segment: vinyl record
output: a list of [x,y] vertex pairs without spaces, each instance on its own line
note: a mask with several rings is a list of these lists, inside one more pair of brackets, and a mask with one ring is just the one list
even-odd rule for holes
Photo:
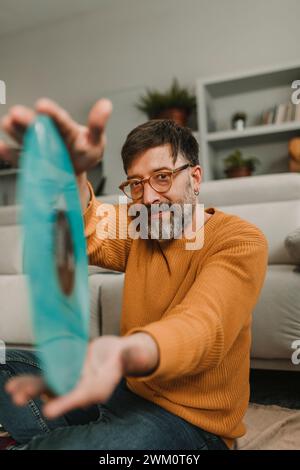
[[39,115],[26,132],[23,151],[20,161],[21,170],[18,185],[18,196],[21,207],[21,223],[23,227],[24,269],[28,277],[33,328],[36,344],[47,384],[57,394],[63,394],[71,390],[79,379],[86,353],[89,331],[88,267],[82,215],[76,180],[68,151],[53,121],[47,115]]

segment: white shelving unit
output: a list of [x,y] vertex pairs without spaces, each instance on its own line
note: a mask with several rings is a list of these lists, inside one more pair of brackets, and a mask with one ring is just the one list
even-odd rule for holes
[[[300,79],[300,64],[289,64],[283,66],[227,76],[202,79],[197,81],[197,100],[199,129],[198,136],[200,147],[200,156],[201,164],[204,170],[204,180],[208,180],[225,178],[223,160],[232,151],[239,148],[245,156],[253,156],[258,157],[261,163],[254,174],[262,174],[288,172],[288,140],[295,136],[300,136],[300,121],[293,121],[274,124],[262,125],[258,124],[263,112],[276,105],[289,102],[293,91],[291,87],[292,81]],[[244,112],[248,115],[245,129],[240,131],[231,129],[231,117],[237,112]]]

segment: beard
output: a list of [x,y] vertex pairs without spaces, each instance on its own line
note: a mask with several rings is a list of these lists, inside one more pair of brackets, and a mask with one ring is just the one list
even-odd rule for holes
[[174,202],[166,202],[158,204],[154,204],[147,206],[148,214],[148,239],[155,239],[159,241],[169,240],[182,238],[185,228],[192,223],[196,202],[190,181],[186,186],[184,194],[182,198]]

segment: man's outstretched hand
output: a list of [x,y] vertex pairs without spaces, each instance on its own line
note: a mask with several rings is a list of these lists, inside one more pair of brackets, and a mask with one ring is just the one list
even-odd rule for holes
[[[53,119],[65,142],[71,156],[75,172],[77,175],[96,165],[101,160],[106,141],[104,131],[112,110],[112,105],[110,101],[106,99],[102,99],[96,102],[89,114],[87,126],[83,126],[74,121],[66,111],[53,101],[46,98],[42,98],[37,101],[34,109],[19,105],[13,107],[9,110],[8,114],[3,117],[1,122],[4,132],[8,134],[18,145],[22,145],[24,134],[27,128],[34,120],[37,113],[47,114]],[[2,141],[0,141],[0,156],[9,160],[14,159],[16,152],[10,147]]]
[[84,407],[97,403],[103,403],[107,401],[124,375],[146,375],[150,373],[156,368],[159,358],[158,348],[155,341],[148,334],[140,332],[126,337],[106,336],[98,338],[90,343],[80,380],[74,389],[67,394],[59,397],[54,397],[49,392],[42,377],[26,375],[16,377],[9,380],[6,385],[6,390],[12,397],[14,403],[21,406],[26,404],[32,398],[39,396],[46,402],[43,408],[43,412],[47,418],[54,418],[73,409]]
[[105,128],[112,111],[112,105],[110,101],[106,99],[101,99],[95,103],[90,112],[88,118],[88,122],[86,126],[81,125],[74,121],[68,113],[55,102],[47,98],[42,98],[37,101],[34,109],[19,105],[12,107],[7,114],[2,119],[1,124],[3,131],[13,139],[14,145],[10,146],[0,139],[0,158],[16,164],[20,152],[17,147],[22,147],[24,134],[27,128],[33,121],[38,113],[46,114],[53,119],[69,151],[78,183],[83,209],[86,204],[84,203],[88,198],[86,182],[86,171],[93,167],[102,159],[106,141],[105,132]]

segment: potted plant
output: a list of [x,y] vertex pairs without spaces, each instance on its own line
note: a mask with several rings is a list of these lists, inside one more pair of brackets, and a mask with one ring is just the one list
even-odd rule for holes
[[224,159],[225,170],[225,174],[230,178],[235,177],[250,176],[255,169],[257,164],[260,164],[260,161],[255,157],[250,157],[244,158],[241,151],[238,149],[229,155]]
[[152,90],[148,89],[145,95],[141,96],[139,101],[136,105],[137,109],[145,113],[149,119],[171,119],[180,125],[185,126],[190,115],[196,108],[196,96],[187,88],[181,87],[176,79],[174,79],[170,88],[164,93],[157,90]]

